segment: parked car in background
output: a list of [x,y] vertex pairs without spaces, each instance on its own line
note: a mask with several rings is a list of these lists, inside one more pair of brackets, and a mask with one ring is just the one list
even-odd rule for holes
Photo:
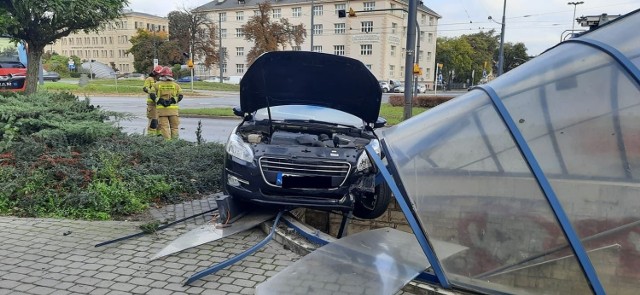
[[388,82],[384,81],[379,81],[379,84],[381,89],[383,93],[387,93],[388,92],[392,89],[391,88]]
[[404,84],[397,84],[392,90],[392,92],[397,93],[404,93],[405,89]]
[[[191,76],[185,76],[175,80],[178,82],[184,83],[187,82],[191,82]],[[193,79],[194,77],[193,81],[201,81],[201,78],[194,76]]]
[[220,81],[219,76],[210,76],[202,80],[204,82],[215,83],[219,83]]
[[43,80],[48,81],[58,82],[61,78],[58,72],[50,71],[43,70]]
[[354,217],[370,219],[377,218],[385,212],[391,198],[390,190],[385,183],[375,185],[376,172],[364,147],[370,143],[376,150],[380,140],[373,129],[383,127],[387,121],[379,117],[382,94],[377,80],[362,62],[348,57],[313,52],[295,51],[273,51],[261,55],[248,69],[241,82],[240,93],[240,107],[234,108],[234,113],[243,118],[242,122],[233,130],[226,144],[224,166],[222,173],[223,190],[229,195],[243,201],[264,205],[284,207],[303,207],[328,210],[353,211]]

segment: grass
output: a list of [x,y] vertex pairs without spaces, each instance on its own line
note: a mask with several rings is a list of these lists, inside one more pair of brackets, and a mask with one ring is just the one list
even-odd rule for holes
[[[181,109],[180,111],[181,115],[208,116],[215,117],[236,117],[233,113],[232,108],[227,107],[225,108],[210,108],[188,109]],[[380,116],[386,119],[388,125],[395,125],[401,122],[403,117],[404,112],[404,108],[400,106],[396,107],[387,103],[383,104],[380,110]],[[427,108],[415,107],[412,110],[412,114],[415,116],[427,110]]]
[[[78,94],[83,94],[87,93],[96,94],[96,93],[103,94],[142,94],[143,80],[122,80],[108,79],[96,79],[94,80],[90,80],[84,87],[80,87],[77,83],[55,82],[46,82],[45,84],[37,86],[42,90],[55,91],[63,91],[72,92]],[[239,85],[235,85],[220,83],[214,83],[198,81],[194,83],[194,91],[239,91]],[[191,83],[179,83],[185,92],[189,92],[191,89]]]

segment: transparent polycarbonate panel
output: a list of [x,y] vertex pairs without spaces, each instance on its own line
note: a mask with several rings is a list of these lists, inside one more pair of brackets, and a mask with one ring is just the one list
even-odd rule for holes
[[515,120],[550,182],[579,237],[587,241],[584,245],[608,294],[627,294],[640,289],[640,88],[614,59],[595,48],[575,43],[566,43],[536,59],[530,67],[513,70],[492,85]]
[[443,261],[440,250],[435,250],[447,275],[454,284],[488,288],[507,293],[588,294],[590,290],[575,257],[571,255],[567,242],[545,197],[491,101],[482,91],[474,90],[467,94],[426,112],[384,132],[384,140],[389,152],[388,156],[414,208],[416,215],[430,240],[437,239],[461,245],[470,248]]
[[635,13],[622,17],[609,25],[606,25],[585,35],[584,37],[600,41],[614,47],[615,48],[620,51],[638,67],[640,68],[640,40],[640,34],[637,33],[638,28],[640,28],[640,11],[636,11]]
[[[429,264],[414,235],[390,228],[383,228],[350,235],[330,243],[310,253],[258,286],[256,290],[257,295],[276,294],[353,294],[373,295],[394,294],[421,272],[428,268]],[[444,257],[466,250],[461,246],[450,243],[436,241],[433,246],[442,252]]]

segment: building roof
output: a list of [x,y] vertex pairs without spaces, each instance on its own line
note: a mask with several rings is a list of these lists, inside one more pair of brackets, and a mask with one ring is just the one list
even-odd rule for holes
[[[195,9],[197,11],[205,11],[224,10],[243,7],[253,7],[260,3],[264,2],[266,0],[214,0]],[[283,4],[310,3],[310,0],[275,0],[274,4]],[[431,9],[426,6],[420,1],[419,10],[426,12],[435,16],[441,19],[441,16]],[[400,0],[403,2],[409,2],[406,0]]]
[[165,17],[149,14],[147,13],[137,12],[130,10],[128,11],[124,11],[124,15],[127,16],[138,16],[143,17],[160,19],[167,20],[167,18]]

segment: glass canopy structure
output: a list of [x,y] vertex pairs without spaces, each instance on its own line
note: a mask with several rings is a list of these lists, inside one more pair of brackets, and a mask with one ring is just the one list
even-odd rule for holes
[[[605,294],[635,294],[640,287],[640,69],[640,9],[595,30],[559,44],[533,60],[464,95],[393,127],[384,133],[383,144],[390,174],[375,155],[375,160],[396,196],[431,266],[430,279],[443,287],[483,293]],[[467,247],[464,251],[439,261],[442,249],[431,247],[431,240],[445,241]]]

